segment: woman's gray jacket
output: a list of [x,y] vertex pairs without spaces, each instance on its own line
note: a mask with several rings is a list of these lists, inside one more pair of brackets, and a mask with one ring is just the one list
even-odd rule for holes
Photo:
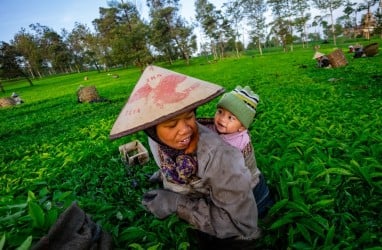
[[[239,239],[257,239],[260,235],[260,231],[257,225],[258,220],[257,207],[252,190],[251,177],[251,173],[245,165],[242,154],[238,149],[231,146],[225,142],[215,133],[201,124],[198,124],[199,138],[197,149],[198,170],[197,173],[198,180],[194,181],[187,185],[181,185],[167,182],[164,177],[164,187],[171,190],[182,194],[182,198],[179,201],[176,213],[181,218],[185,220],[199,230],[219,238],[225,238],[236,237]],[[157,143],[149,138],[150,149],[158,166],[160,166]]]

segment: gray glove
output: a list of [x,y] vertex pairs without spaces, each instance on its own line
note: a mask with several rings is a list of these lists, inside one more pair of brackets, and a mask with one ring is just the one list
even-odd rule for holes
[[143,205],[144,205],[147,210],[154,214],[157,218],[162,219],[163,219],[167,217],[173,213],[176,212],[179,200],[180,199],[182,195],[171,191],[160,189],[156,190],[153,190],[149,191],[143,195],[142,204]]

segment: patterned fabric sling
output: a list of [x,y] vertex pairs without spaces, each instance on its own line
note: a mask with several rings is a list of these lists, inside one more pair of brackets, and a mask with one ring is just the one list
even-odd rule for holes
[[197,168],[198,170],[197,158],[195,153],[189,154],[185,154],[183,150],[176,150],[161,144],[158,149],[161,163],[161,170],[164,175],[168,181],[179,184],[187,184],[196,178]]

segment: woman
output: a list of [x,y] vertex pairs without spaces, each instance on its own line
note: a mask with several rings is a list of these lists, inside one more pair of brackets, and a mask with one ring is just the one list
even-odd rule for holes
[[315,59],[317,63],[317,67],[322,68],[327,68],[331,67],[330,61],[328,57],[324,54],[320,52],[316,51],[313,57],[313,59]]
[[142,130],[148,133],[151,151],[160,169],[165,189],[152,190],[143,195],[142,204],[157,217],[162,219],[174,213],[178,216],[192,225],[198,232],[200,248],[239,249],[254,249],[253,240],[260,236],[260,231],[257,225],[257,209],[251,186],[251,175],[239,150],[227,144],[215,133],[197,122],[195,116],[195,109],[223,93],[224,89],[219,86],[154,66],[149,66],[143,73],[128,101],[114,124],[110,136],[113,139]]

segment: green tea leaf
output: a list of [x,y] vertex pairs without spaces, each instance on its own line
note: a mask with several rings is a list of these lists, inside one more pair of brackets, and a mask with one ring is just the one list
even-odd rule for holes
[[313,138],[311,139],[319,144],[323,144],[324,140],[320,138]]
[[121,232],[119,236],[119,240],[129,242],[133,242],[137,240],[140,240],[146,236],[146,231],[141,228],[133,226],[125,229]]
[[294,220],[290,218],[280,218],[271,225],[270,229],[276,229],[281,227],[287,224],[295,222],[294,221]]
[[353,159],[349,162],[354,166],[360,168],[360,166],[358,162],[355,160]]
[[333,242],[333,240],[335,232],[335,227],[334,225],[330,227],[328,231],[327,235],[325,239],[325,243],[324,245],[325,247],[329,247],[332,246]]
[[59,215],[58,214],[58,210],[56,209],[52,209],[54,210],[49,210],[46,216],[45,226],[48,227],[52,226],[56,221]]
[[288,143],[288,148],[300,147],[304,147],[304,144],[303,144],[299,142],[293,142],[289,144]]
[[270,214],[275,214],[284,207],[286,207],[284,206],[288,203],[288,199],[285,199],[281,200],[277,202],[273,205],[269,211]]
[[309,243],[312,243],[311,237],[309,232],[304,225],[300,224],[301,223],[296,223],[297,228],[299,231],[303,236]]
[[321,237],[325,237],[324,232],[324,230],[321,225],[316,222],[312,219],[301,218],[299,221],[299,223],[300,223],[306,227],[309,230],[315,233]]
[[36,199],[35,195],[32,191],[28,191],[28,197],[27,201],[29,202],[30,201],[35,201]]
[[15,249],[18,250],[26,250],[30,249],[32,241],[32,236],[28,236],[26,240],[17,248]]
[[9,209],[19,208],[23,209],[26,208],[27,204],[28,203],[23,203],[19,204],[14,204],[6,205],[6,208]]
[[136,243],[133,243],[128,245],[131,249],[140,250],[144,250],[144,249],[140,244]]
[[5,234],[3,234],[2,238],[1,236],[0,245],[0,250],[2,250],[4,246],[5,242]]
[[33,223],[33,227],[42,228],[43,228],[45,223],[44,212],[41,207],[37,204],[33,202],[29,202],[29,214],[32,219]]
[[340,175],[349,176],[354,175],[351,172],[345,169],[341,168],[329,168],[317,175],[317,177],[319,177],[329,174],[336,174]]
[[311,213],[309,210],[309,208],[306,204],[299,202],[289,201],[287,205],[288,208],[290,208],[301,211],[305,214],[308,215],[312,214]]
[[190,243],[186,242],[181,242],[178,246],[178,248],[176,249],[182,250],[186,250],[190,249]]
[[324,199],[322,200],[321,200],[313,204],[312,206],[317,208],[321,208],[325,207],[334,203],[334,199]]
[[54,192],[53,196],[53,200],[56,201],[64,201],[67,197],[71,195],[73,193],[70,191],[62,192],[60,191],[56,191],[58,192]]
[[17,212],[9,215],[3,216],[5,217],[0,217],[0,222],[4,222],[14,220],[20,217],[24,214],[24,211],[19,211]]
[[160,249],[160,248],[162,244],[161,243],[157,243],[156,245],[151,246],[148,248],[146,249],[149,250],[155,250]]

